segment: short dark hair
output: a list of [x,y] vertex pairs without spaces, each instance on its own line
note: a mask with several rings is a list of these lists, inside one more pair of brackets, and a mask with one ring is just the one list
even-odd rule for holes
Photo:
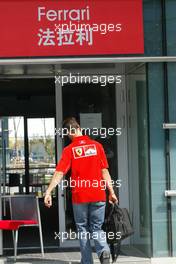
[[70,117],[66,118],[63,122],[63,128],[69,129],[68,130],[69,132],[71,128],[76,129],[78,129],[80,126],[75,117]]

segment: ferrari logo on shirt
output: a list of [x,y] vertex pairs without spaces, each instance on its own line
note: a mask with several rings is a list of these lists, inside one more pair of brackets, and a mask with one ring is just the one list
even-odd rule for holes
[[81,148],[76,148],[75,151],[78,156],[81,156],[83,152],[83,149]]
[[91,145],[86,145],[72,148],[73,154],[75,159],[80,158],[88,157],[97,155],[97,150],[95,145],[93,144]]

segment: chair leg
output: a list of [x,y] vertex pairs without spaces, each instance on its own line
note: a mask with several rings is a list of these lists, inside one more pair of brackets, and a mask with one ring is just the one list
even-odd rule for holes
[[14,259],[16,262],[17,255],[17,251],[18,237],[18,230],[14,230],[14,234],[13,232],[14,236],[13,234],[14,238]]
[[13,242],[14,245],[15,234],[14,236],[14,230],[12,230]]
[[39,226],[39,232],[40,238],[41,252],[43,258],[44,256],[44,251],[43,240],[42,229],[40,225]]

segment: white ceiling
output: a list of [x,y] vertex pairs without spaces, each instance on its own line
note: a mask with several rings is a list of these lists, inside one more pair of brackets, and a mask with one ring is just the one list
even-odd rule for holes
[[67,75],[70,73],[79,74],[77,73],[84,74],[119,74],[123,75],[128,74],[133,74],[135,70],[135,74],[144,74],[145,69],[144,65],[146,64],[142,63],[89,63],[85,64],[77,63],[75,64],[59,64],[55,65],[49,64],[44,64],[16,65],[0,65],[0,79],[9,78],[51,78],[58,74],[61,75]]

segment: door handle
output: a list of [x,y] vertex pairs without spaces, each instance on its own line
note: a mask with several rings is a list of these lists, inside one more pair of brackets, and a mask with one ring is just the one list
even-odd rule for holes
[[165,197],[172,197],[176,196],[176,190],[165,190]]
[[163,129],[176,129],[176,123],[163,123]]

